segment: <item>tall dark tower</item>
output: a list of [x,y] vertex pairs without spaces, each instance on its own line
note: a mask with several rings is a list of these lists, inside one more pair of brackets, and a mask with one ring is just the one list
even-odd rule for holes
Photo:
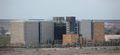
[[75,27],[76,27],[75,23],[75,19],[76,21],[75,17],[66,17],[66,22],[67,20],[66,24],[66,28],[67,32],[66,31],[67,35],[69,32],[74,32],[74,34],[76,34],[75,30],[76,32]]
[[65,34],[66,34],[66,23],[64,21],[64,17],[53,17],[53,21],[55,21],[54,26],[54,40],[62,40],[63,39],[62,35]]

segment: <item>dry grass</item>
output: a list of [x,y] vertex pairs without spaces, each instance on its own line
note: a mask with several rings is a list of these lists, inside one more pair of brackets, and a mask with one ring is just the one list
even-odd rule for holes
[[[14,49],[14,51],[5,51],[5,54],[4,51],[0,51],[0,55],[11,55],[9,54],[14,55],[120,55],[120,50],[113,51],[109,50],[106,50],[102,49],[104,50],[90,49],[66,49],[68,48],[64,49],[62,48],[56,49],[56,50],[55,52],[53,47],[53,49],[49,48],[47,48],[39,49],[41,48],[37,49],[32,48],[28,49]],[[37,52],[37,50],[38,50],[38,51]]]

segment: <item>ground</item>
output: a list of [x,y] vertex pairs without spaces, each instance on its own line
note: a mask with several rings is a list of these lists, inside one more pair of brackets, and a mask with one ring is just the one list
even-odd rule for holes
[[[114,50],[116,49],[116,46],[109,46],[103,47],[105,46],[100,46],[101,49],[98,48],[100,47],[89,47],[87,48],[85,47],[81,49],[79,48],[11,48],[13,49],[9,48],[5,48],[7,49],[1,48],[0,49],[0,55],[120,55],[120,50],[120,46],[117,47],[119,50]],[[10,37],[2,37],[4,36],[0,37],[0,42],[10,42]]]
[[0,42],[9,43],[10,41],[10,36],[0,36]]
[[0,49],[0,55],[120,55],[120,50],[115,50],[101,49],[102,50],[94,49],[81,49],[77,48],[79,49],[64,48],[16,48],[14,49]]

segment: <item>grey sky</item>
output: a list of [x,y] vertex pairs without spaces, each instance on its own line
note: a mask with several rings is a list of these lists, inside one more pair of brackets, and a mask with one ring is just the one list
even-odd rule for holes
[[7,18],[13,18],[11,19],[18,18],[35,18],[46,19],[50,19],[55,16],[64,16],[62,17],[69,16],[76,16],[77,19],[93,19],[100,18],[105,19],[103,18],[110,19],[114,19],[112,18],[119,19],[120,19],[120,0],[0,0],[0,19]]

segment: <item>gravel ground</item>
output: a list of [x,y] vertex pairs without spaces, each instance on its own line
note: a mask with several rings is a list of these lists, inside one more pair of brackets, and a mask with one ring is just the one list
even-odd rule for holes
[[[49,48],[41,48],[43,49],[39,48],[34,48],[36,49],[32,48],[28,48],[30,49],[24,48],[17,48],[15,49],[0,49],[0,55],[120,55],[120,50],[116,50],[104,49],[99,50],[97,49],[76,49],[64,48],[51,48],[53,49]],[[56,51],[54,50],[56,49]]]

